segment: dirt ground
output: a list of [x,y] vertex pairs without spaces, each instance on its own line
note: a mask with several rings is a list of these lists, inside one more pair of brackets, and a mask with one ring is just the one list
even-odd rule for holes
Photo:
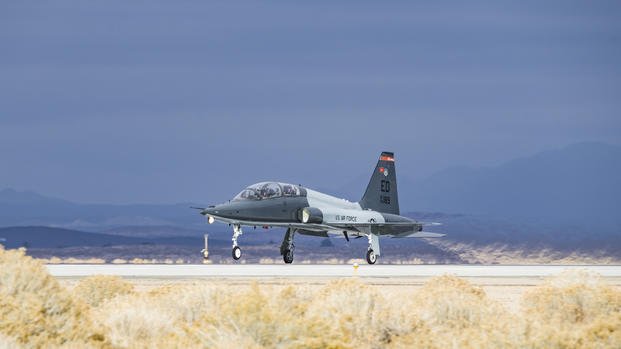
[[[288,277],[284,278],[272,277],[251,278],[245,277],[236,277],[220,278],[214,277],[192,278],[133,278],[125,278],[133,283],[138,291],[147,291],[165,285],[175,285],[205,283],[221,286],[234,287],[245,287],[256,282],[260,285],[279,287],[295,284],[300,285],[321,287],[328,282],[335,279],[330,277],[315,278],[301,277]],[[497,301],[502,304],[508,309],[514,312],[518,311],[523,293],[529,289],[543,282],[544,278],[538,277],[463,277],[468,281],[484,290],[489,298]],[[413,293],[423,285],[430,278],[426,277],[398,278],[392,277],[388,278],[359,278],[364,282],[380,289],[383,294],[390,295],[399,294],[405,296],[409,293]],[[68,288],[72,288],[81,279],[73,277],[69,278],[59,277],[59,281]],[[621,288],[621,278],[617,277],[604,278],[605,283]]]

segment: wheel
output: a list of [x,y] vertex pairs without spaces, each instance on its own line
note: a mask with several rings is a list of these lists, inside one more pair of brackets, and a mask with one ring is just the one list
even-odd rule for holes
[[232,256],[234,260],[239,260],[241,258],[242,254],[241,249],[237,246],[235,246],[232,250]]
[[368,263],[369,264],[375,264],[377,260],[377,256],[372,249],[367,250],[366,259]]
[[285,263],[290,264],[292,263],[294,258],[292,250],[285,250],[283,255],[283,259]]

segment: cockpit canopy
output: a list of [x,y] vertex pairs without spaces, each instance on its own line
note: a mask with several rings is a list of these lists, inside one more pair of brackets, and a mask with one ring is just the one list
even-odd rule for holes
[[253,184],[242,191],[233,199],[234,201],[249,200],[259,200],[270,199],[280,197],[291,197],[306,196],[306,190],[297,185],[274,182],[260,182],[262,183]]

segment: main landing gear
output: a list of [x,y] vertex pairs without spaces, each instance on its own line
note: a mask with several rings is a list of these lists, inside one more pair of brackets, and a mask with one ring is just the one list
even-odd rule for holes
[[294,257],[294,250],[295,248],[293,240],[294,239],[295,229],[288,228],[281,245],[280,252],[283,257],[284,262],[287,264],[292,264]]
[[373,250],[374,249],[369,248],[366,255],[366,259],[369,265],[370,264],[375,264],[377,260],[377,256]]
[[379,238],[379,236],[372,233],[368,233],[370,234],[367,234],[369,246],[367,251],[366,256],[367,263],[372,265],[376,263],[377,259],[380,255]]
[[242,226],[235,224],[237,225],[233,225],[233,235],[232,239],[233,245],[232,252],[232,256],[234,260],[238,260],[242,257],[242,252],[239,246],[237,240],[239,236],[243,234],[241,227]]

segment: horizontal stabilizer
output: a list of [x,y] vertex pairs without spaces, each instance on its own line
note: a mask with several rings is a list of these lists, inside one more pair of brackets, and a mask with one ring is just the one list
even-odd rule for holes
[[402,234],[392,236],[395,238],[439,238],[445,236],[445,234],[429,232],[410,232]]

